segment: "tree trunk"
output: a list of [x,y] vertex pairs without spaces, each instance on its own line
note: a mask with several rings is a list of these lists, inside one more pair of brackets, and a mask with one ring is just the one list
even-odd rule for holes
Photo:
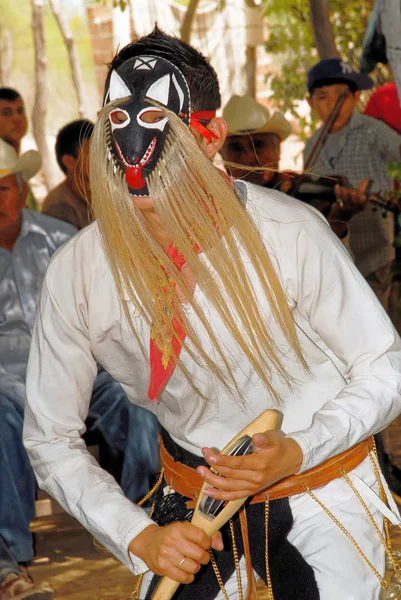
[[309,0],[310,14],[314,35],[316,46],[321,60],[331,58],[341,58],[339,53],[335,44],[333,30],[330,21],[329,0]]
[[38,150],[41,154],[43,166],[42,166],[45,184],[48,190],[52,188],[55,183],[53,173],[51,156],[47,140],[45,122],[47,110],[47,84],[46,80],[47,62],[43,17],[43,0],[31,0],[32,12],[32,27],[34,40],[35,58],[35,97],[32,115],[33,134],[37,145]]
[[196,13],[198,5],[200,0],[190,0],[181,26],[180,32],[180,36],[183,41],[189,44],[190,43],[191,33],[193,23]]
[[133,41],[137,40],[139,36],[138,35],[136,30],[135,25],[133,10],[133,0],[129,0],[128,5],[129,14],[130,32],[131,41]]
[[13,52],[12,39],[11,34],[9,30],[3,28],[0,23],[0,86],[7,86],[9,83]]
[[86,111],[86,105],[83,79],[76,47],[72,34],[62,13],[59,0],[49,0],[50,6],[56,20],[65,44],[66,45],[71,71],[73,83],[76,92],[78,103],[78,112],[80,118],[84,118]]
[[[245,76],[246,80],[246,93],[256,99],[256,83],[257,61],[257,54],[256,47],[247,45],[246,50]],[[256,8],[255,0],[245,0],[245,7],[250,8]]]
[[256,99],[256,72],[257,66],[256,51],[256,47],[247,46],[246,51],[245,77],[246,79],[246,93]]

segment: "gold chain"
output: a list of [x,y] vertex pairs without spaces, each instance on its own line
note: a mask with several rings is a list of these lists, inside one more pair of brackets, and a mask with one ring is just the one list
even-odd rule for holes
[[225,600],[229,600],[229,598],[224,586],[219,569],[218,568],[214,555],[213,551],[210,547],[209,552],[211,559],[212,566],[217,580],[221,591],[225,599]]
[[235,534],[233,521],[234,520],[230,519],[229,524],[232,542],[233,549],[233,553],[236,575],[237,579],[238,591],[239,597],[238,595],[238,600],[243,600],[243,594],[242,581],[239,563],[238,552],[236,543],[235,538]]
[[364,509],[378,536],[381,542],[385,548],[386,552],[388,551],[388,543],[386,539],[383,535],[374,519],[372,514],[359,492],[355,487],[347,473],[342,469],[341,470],[342,475],[349,485]]
[[[387,505],[387,496],[385,491],[383,485],[378,466],[378,457],[376,445],[375,440],[374,441],[373,453],[369,453],[369,457],[378,483],[380,499],[381,499],[383,503]],[[394,569],[394,571],[398,572],[401,570],[401,566],[397,563],[394,556],[394,552],[392,546],[390,533],[389,526],[389,520],[384,516],[384,526],[386,541],[386,551],[390,561]],[[375,461],[374,456],[376,459]]]
[[140,574],[142,575],[139,575],[138,580],[133,591],[131,595],[131,600],[139,600],[139,597],[141,589],[142,583],[144,576],[144,574]]
[[[141,507],[148,499],[152,497],[155,492],[157,491],[161,484],[163,479],[164,473],[164,468],[162,468],[159,476],[158,479],[150,491],[138,502],[137,501],[137,505]],[[154,508],[152,506],[152,514],[153,512]]]
[[[162,482],[164,474],[164,468],[162,468],[158,479],[152,488],[137,504],[138,506],[142,506],[157,490],[160,486]],[[144,573],[138,576],[138,580],[133,591],[131,595],[131,600],[139,600],[139,597],[144,576]],[[154,512],[155,506],[155,502],[153,502],[151,508],[149,512],[149,518],[151,518]]]
[[[233,553],[238,589],[238,600],[243,600],[243,592],[241,575],[239,562],[238,553],[235,537],[234,525],[232,519],[230,519],[229,524],[232,543],[233,549]],[[226,600],[229,600],[224,584],[222,580],[221,575],[214,556],[213,550],[210,547],[209,552],[213,569],[220,588],[221,592]]]
[[265,562],[266,578],[266,582],[268,589],[268,596],[269,600],[274,600],[269,563],[269,549],[268,540],[269,518],[269,509],[270,507],[268,497],[265,500],[265,533]]
[[381,585],[383,589],[388,590],[388,584],[385,580],[379,573],[374,566],[369,560],[360,547],[353,536],[349,532],[340,522],[334,515],[319,499],[307,486],[306,491],[310,496],[323,510],[332,520],[340,529],[349,540],[354,546],[360,555],[379,580]]

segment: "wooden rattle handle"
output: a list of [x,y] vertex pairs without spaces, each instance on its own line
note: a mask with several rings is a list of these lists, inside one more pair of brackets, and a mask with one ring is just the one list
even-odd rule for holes
[[[210,486],[205,482],[201,488],[191,522],[194,525],[204,530],[208,537],[212,537],[239,509],[243,505],[247,498],[243,498],[233,501],[229,501],[215,518],[210,517],[204,514],[199,508],[202,498],[204,489]],[[234,437],[221,452],[221,454],[228,454],[231,447],[242,437],[246,435],[251,437],[255,434],[281,427],[282,416],[280,412],[276,410],[266,410]],[[163,577],[157,586],[152,596],[152,600],[171,600],[180,585],[181,584],[167,577]]]

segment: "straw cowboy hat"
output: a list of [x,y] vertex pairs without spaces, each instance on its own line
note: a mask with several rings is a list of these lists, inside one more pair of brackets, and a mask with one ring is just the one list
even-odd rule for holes
[[292,132],[292,127],[282,112],[276,111],[272,116],[268,109],[258,102],[252,97],[248,95],[241,96],[235,95],[232,96],[223,110],[223,117],[228,126],[228,136],[239,135],[246,133],[273,133],[279,136],[282,141],[286,139]]
[[33,177],[39,170],[41,166],[41,159],[40,154],[36,151],[30,150],[18,157],[16,152],[12,146],[0,138],[0,179],[12,174],[20,173],[25,181],[27,181]]

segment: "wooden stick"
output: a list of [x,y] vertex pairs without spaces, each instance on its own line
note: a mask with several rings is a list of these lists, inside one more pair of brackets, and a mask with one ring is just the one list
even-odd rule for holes
[[[202,500],[204,490],[211,486],[206,481],[201,488],[191,522],[194,525],[204,530],[208,537],[212,537],[239,509],[243,505],[247,498],[243,498],[228,502],[215,518],[211,517],[207,515],[200,510],[200,504]],[[237,440],[246,435],[251,437],[255,434],[281,427],[282,414],[276,410],[266,410],[233,438],[221,452],[221,454],[229,454],[230,449]],[[178,588],[180,583],[167,577],[163,577],[156,588],[152,596],[152,600],[170,600]]]

